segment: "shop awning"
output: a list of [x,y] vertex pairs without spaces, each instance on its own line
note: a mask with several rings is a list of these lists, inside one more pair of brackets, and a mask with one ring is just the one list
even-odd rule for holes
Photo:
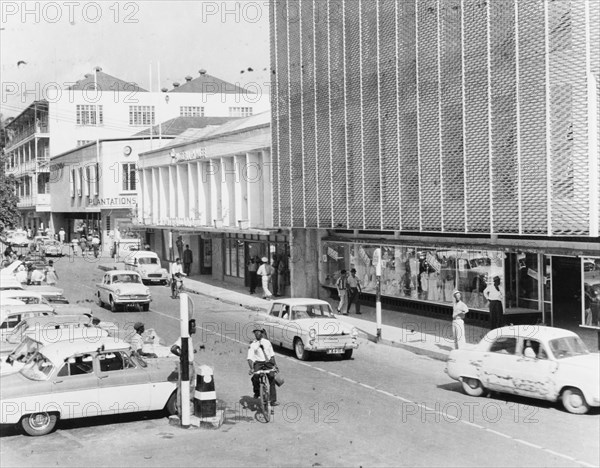
[[145,231],[149,229],[169,230],[189,234],[216,233],[258,235],[266,235],[277,234],[280,230],[276,228],[266,229],[268,228],[251,228],[225,227],[199,226],[176,226],[154,225],[145,224],[145,225],[133,225],[131,231]]

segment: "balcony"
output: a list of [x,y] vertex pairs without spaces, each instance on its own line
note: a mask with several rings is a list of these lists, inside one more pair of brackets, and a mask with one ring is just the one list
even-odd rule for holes
[[20,128],[19,131],[10,133],[9,141],[8,142],[7,147],[9,150],[16,145],[22,141],[34,135],[39,134],[44,134],[42,136],[48,136],[49,128],[47,123],[42,123],[37,125],[32,124],[25,127]]
[[17,204],[17,208],[35,208],[39,212],[47,212],[51,211],[51,203],[50,194],[38,194],[34,195],[21,196]]

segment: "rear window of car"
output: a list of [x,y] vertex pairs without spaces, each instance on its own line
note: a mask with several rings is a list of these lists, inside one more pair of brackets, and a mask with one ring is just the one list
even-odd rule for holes
[[500,337],[495,340],[490,349],[491,352],[506,354],[515,354],[517,340],[513,337]]

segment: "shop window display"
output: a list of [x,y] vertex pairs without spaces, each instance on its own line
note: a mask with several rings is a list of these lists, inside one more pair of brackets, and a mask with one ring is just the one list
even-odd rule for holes
[[463,300],[470,308],[486,310],[488,305],[482,294],[488,283],[497,275],[504,279],[504,253],[499,251],[451,250],[437,250],[406,246],[378,245],[324,242],[321,259],[320,280],[324,286],[334,287],[342,269],[348,270],[355,268],[362,285],[362,292],[376,294],[376,276],[373,255],[376,248],[381,248],[381,294],[385,296],[403,298],[448,304],[452,304],[452,293],[456,288],[463,293]]
[[600,258],[590,258],[582,258],[582,264],[584,283],[583,287],[582,316],[582,325],[589,326],[600,327]]

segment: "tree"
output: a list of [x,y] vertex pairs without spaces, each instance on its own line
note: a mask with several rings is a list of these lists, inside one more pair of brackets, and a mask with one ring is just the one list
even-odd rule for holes
[[16,193],[16,180],[13,174],[7,175],[5,171],[5,166],[7,158],[4,149],[6,145],[7,138],[7,134],[5,126],[11,119],[5,120],[0,113],[0,232],[8,228],[13,228],[18,225],[20,218],[19,212],[17,205],[19,198]]

